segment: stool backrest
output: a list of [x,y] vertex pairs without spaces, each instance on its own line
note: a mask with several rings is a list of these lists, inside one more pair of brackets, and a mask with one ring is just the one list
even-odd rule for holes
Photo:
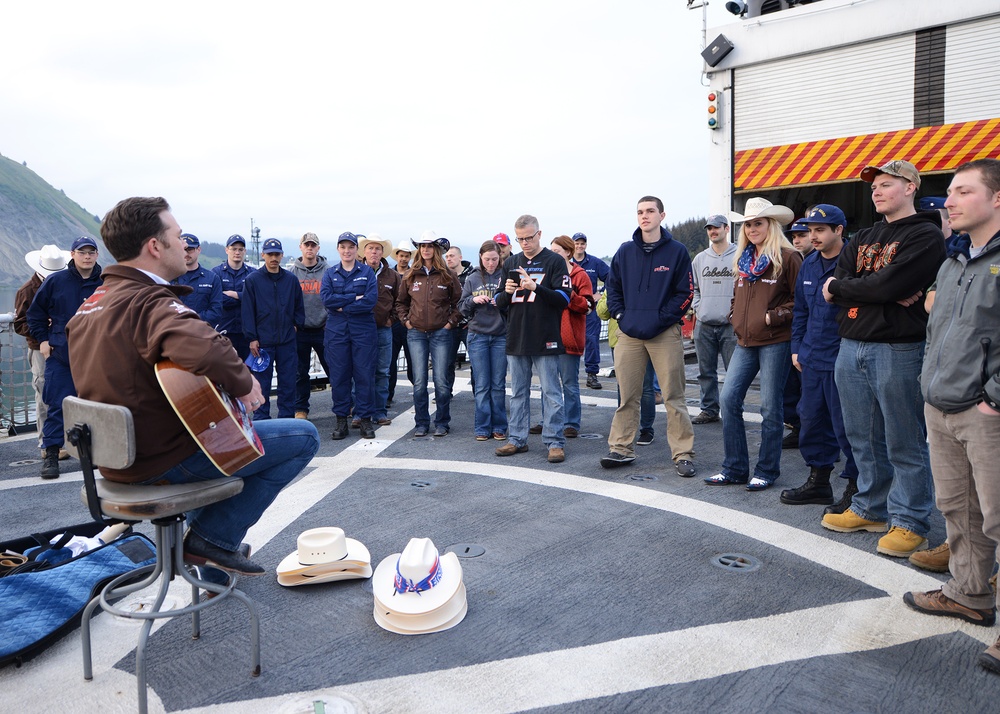
[[[113,469],[123,469],[131,466],[134,461],[136,448],[133,418],[129,409],[122,406],[105,404],[70,396],[63,400],[63,418],[67,431],[78,425],[86,425],[90,432],[90,458],[94,466],[101,466]],[[66,449],[79,460],[80,456],[78,445],[67,439]]]

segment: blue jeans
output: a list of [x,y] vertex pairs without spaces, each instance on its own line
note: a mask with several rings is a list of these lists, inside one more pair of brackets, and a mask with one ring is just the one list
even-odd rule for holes
[[696,321],[693,337],[697,355],[699,372],[698,377],[701,396],[701,410],[716,417],[720,411],[719,398],[718,361],[721,354],[726,371],[728,371],[736,343],[736,338],[732,326],[728,323],[721,325],[712,325]]
[[428,384],[428,356],[432,358],[436,405],[435,426],[449,428],[450,422],[450,403],[452,395],[448,375],[449,360],[451,356],[452,342],[451,330],[444,328],[429,332],[425,332],[415,329],[408,330],[407,341],[412,359],[413,383],[413,393],[415,413],[415,426],[426,428],[430,427]]
[[905,528],[923,536],[929,531],[929,519],[934,499],[923,406],[919,380],[924,351],[924,342],[898,344],[865,342],[843,339],[835,367],[835,379],[840,398],[845,429],[858,469],[857,492],[849,509],[863,518]]
[[[579,380],[580,355],[563,354],[558,356],[559,366],[559,377],[562,387],[564,418],[564,427],[572,427],[579,431],[580,427],[582,407],[581,406]],[[542,404],[542,420],[545,420],[545,403],[543,399]]]
[[312,352],[315,350],[323,370],[329,381],[330,373],[325,357],[324,346],[324,328],[304,328],[298,330],[296,334],[297,360],[297,373],[295,410],[309,413],[309,401],[311,386],[309,374],[311,363]]
[[754,377],[759,374],[762,426],[757,463],[753,473],[754,477],[773,482],[780,476],[780,460],[782,452],[783,416],[783,392],[791,362],[789,341],[760,347],[736,346],[721,394],[721,409],[724,445],[723,475],[734,480],[745,481],[750,477],[749,458],[746,431],[743,415],[744,399]]
[[505,334],[491,335],[468,331],[467,346],[472,371],[478,376],[474,386],[475,406],[474,432],[478,436],[488,436],[492,433],[501,433],[506,434],[508,425],[506,407],[506,383],[507,361],[505,353],[506,341]]
[[596,375],[600,367],[600,342],[599,338],[601,329],[601,319],[597,314],[596,310],[592,310],[586,317],[585,360],[585,367],[587,375]]
[[530,411],[530,389],[533,366],[537,371],[542,391],[543,408],[542,439],[544,444],[549,448],[556,447],[561,448],[565,447],[563,396],[559,379],[559,355],[529,356],[507,355],[508,369],[510,374],[512,395],[510,403],[509,431],[509,441],[518,447],[526,445],[529,431]]
[[[191,529],[207,541],[228,551],[234,551],[239,547],[249,528],[255,524],[280,491],[302,471],[318,451],[320,444],[318,432],[313,424],[305,420],[277,419],[256,423],[255,428],[264,448],[264,455],[236,472],[233,477],[243,479],[244,485],[242,492],[226,500],[189,512],[187,516]],[[170,483],[188,483],[225,477],[200,450],[161,475],[141,483],[145,485],[158,485]]]
[[387,418],[386,402],[388,398],[389,388],[389,377],[393,338],[392,327],[377,327],[377,334],[375,377],[375,410],[373,419],[377,420]]

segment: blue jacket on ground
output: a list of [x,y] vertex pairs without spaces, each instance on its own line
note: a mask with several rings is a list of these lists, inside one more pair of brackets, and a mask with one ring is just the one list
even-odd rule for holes
[[641,229],[636,229],[631,240],[622,244],[613,258],[606,286],[608,312],[617,320],[620,331],[634,338],[644,340],[653,338],[672,326],[681,322],[692,302],[693,286],[690,257],[685,246],[675,239],[661,225],[659,242],[647,244],[643,242]]
[[374,271],[362,261],[358,260],[349,274],[339,262],[328,268],[324,274],[320,292],[324,305],[327,309],[327,334],[336,333],[338,329],[342,329],[348,320],[355,324],[371,322],[374,331],[374,310],[378,295],[377,278]]
[[182,302],[187,306],[197,312],[201,319],[217,330],[221,329],[223,296],[222,282],[218,274],[199,265],[195,270],[188,271],[172,282],[178,285],[186,285],[193,288],[194,292],[181,298]]
[[796,354],[799,363],[814,370],[833,371],[839,351],[840,339],[837,318],[840,309],[838,305],[826,302],[823,296],[822,288],[827,279],[833,276],[840,256],[824,260],[818,251],[813,251],[803,262],[798,273],[793,310],[791,353]]
[[[242,300],[223,294],[222,299],[222,314],[216,331],[225,334],[242,334]],[[245,280],[255,270],[244,263],[238,271],[234,269],[228,264],[228,260],[218,265],[211,270],[220,277],[223,292],[234,291],[242,296]]]
[[39,342],[49,341],[52,355],[69,364],[65,328],[68,321],[74,316],[81,305],[103,282],[100,265],[96,263],[89,278],[83,278],[71,259],[66,269],[49,275],[41,284],[27,312],[27,319],[29,331],[33,338]]
[[263,346],[284,344],[295,340],[295,328],[303,327],[305,318],[302,291],[297,277],[282,268],[275,274],[270,274],[264,266],[250,274],[244,282],[242,297],[242,319],[243,333],[249,342],[256,340]]

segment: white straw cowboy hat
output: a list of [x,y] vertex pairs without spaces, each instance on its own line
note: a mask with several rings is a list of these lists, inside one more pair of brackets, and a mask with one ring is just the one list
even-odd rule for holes
[[359,541],[346,537],[343,529],[336,527],[323,527],[306,530],[297,538],[297,550],[285,557],[278,566],[276,571],[278,576],[318,575],[351,570],[361,572],[367,569],[369,576],[371,559],[368,549]]
[[392,254],[395,259],[400,252],[414,253],[416,249],[412,242],[406,239],[404,239],[396,246],[392,253]]
[[782,225],[786,225],[792,222],[795,214],[787,207],[773,204],[769,201],[760,197],[754,197],[747,201],[744,215],[734,212],[729,212],[729,220],[734,223],[740,223],[760,218],[772,218]]
[[65,269],[72,256],[69,251],[61,250],[56,245],[44,245],[41,249],[28,252],[25,256],[25,261],[35,272],[44,277]]
[[407,635],[428,634],[449,629],[460,623],[468,612],[468,606],[465,587],[463,583],[452,599],[444,606],[425,615],[400,615],[383,606],[381,602],[376,599],[374,613],[375,622],[382,628],[394,633]]
[[305,572],[293,575],[281,574],[277,575],[277,581],[281,586],[292,587],[303,585],[316,584],[352,579],[362,579],[371,578],[373,568],[369,565],[362,567],[355,567],[344,570],[332,570],[326,569],[334,566],[318,566]]
[[455,553],[446,553],[441,557],[430,538],[412,538],[402,553],[392,555],[382,560],[373,574],[372,584],[377,610],[381,607],[393,615],[425,615],[445,606],[457,595],[462,585],[463,576],[461,566]]
[[368,244],[377,244],[382,246],[383,252],[383,257],[388,257],[393,247],[391,241],[383,239],[377,234],[373,234],[361,239],[359,242],[359,250],[362,254]]

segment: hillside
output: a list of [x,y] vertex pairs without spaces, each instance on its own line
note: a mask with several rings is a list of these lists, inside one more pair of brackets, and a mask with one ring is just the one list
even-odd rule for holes
[[[46,244],[53,244],[68,250],[74,238],[85,233],[99,239],[99,220],[21,163],[0,156],[0,286],[20,286],[30,275],[31,271],[24,259],[25,254]],[[111,262],[102,246],[101,264]]]

